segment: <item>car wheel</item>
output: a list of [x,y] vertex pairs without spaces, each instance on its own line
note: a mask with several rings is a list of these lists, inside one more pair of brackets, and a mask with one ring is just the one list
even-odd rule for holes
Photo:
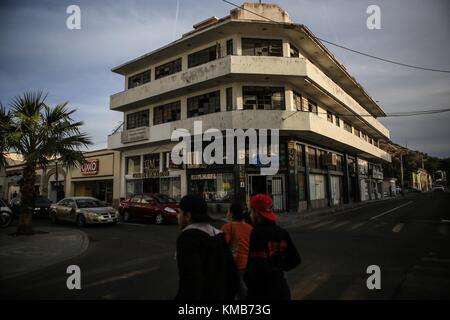
[[51,221],[54,225],[55,224],[59,223],[59,220],[58,220],[56,212],[51,212],[50,215]]
[[124,211],[122,214],[122,221],[126,222],[130,222],[132,219],[131,215],[128,211]]
[[160,225],[164,223],[164,217],[162,213],[158,213],[155,218],[157,224]]
[[79,228],[85,227],[86,225],[86,221],[85,217],[81,214],[77,216],[76,223]]

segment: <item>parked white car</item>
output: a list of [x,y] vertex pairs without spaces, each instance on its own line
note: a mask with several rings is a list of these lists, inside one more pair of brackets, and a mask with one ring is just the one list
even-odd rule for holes
[[7,227],[11,223],[13,216],[13,214],[10,208],[3,202],[5,201],[0,200],[0,226],[3,227]]

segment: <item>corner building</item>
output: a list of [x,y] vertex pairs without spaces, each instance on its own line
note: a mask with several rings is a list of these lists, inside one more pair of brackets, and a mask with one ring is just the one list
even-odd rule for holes
[[[192,30],[168,45],[116,67],[112,71],[123,76],[125,90],[110,96],[110,109],[124,114],[123,130],[108,137],[108,148],[121,151],[121,198],[137,192],[162,192],[179,199],[184,193],[195,192],[203,194],[212,210],[224,211],[233,199],[247,200],[251,194],[262,192],[273,196],[275,210],[294,212],[379,198],[383,196],[383,176],[381,163],[391,161],[390,155],[378,147],[380,141],[389,139],[389,131],[376,118],[386,115],[380,107],[305,25],[295,24],[278,5],[246,3],[239,8],[230,11],[230,15],[220,19],[214,16],[195,25]],[[176,143],[170,140],[173,131],[182,128],[193,131],[193,121],[202,121],[203,131],[209,128],[225,129],[280,129],[280,169],[275,176],[262,176],[258,165],[173,165],[169,154]]]

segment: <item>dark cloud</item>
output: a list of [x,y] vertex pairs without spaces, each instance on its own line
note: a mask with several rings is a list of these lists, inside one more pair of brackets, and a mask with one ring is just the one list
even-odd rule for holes
[[[123,90],[123,78],[110,72],[112,67],[171,42],[174,38],[191,29],[193,24],[213,15],[221,17],[227,15],[232,7],[219,0],[208,1],[180,0],[179,20],[175,22],[176,0],[156,1],[141,0],[127,1],[100,0],[96,1],[30,1],[7,1],[0,1],[0,99],[4,104],[15,95],[28,90],[41,89],[50,92],[49,101],[55,103],[68,100],[78,111],[77,117],[86,121],[85,128],[93,137],[97,147],[106,147],[106,137],[121,119],[121,113],[109,111],[109,95]],[[325,0],[281,0],[276,2],[288,11],[292,19],[307,26],[319,37],[365,52],[410,64],[433,68],[450,69],[450,24],[449,19],[450,1],[445,0],[347,1]],[[329,48],[365,88],[374,99],[378,100],[387,113],[410,110],[450,107],[450,75],[407,69],[359,56],[329,45]],[[390,129],[393,140],[436,156],[450,156],[449,140],[450,136],[450,113],[431,116],[382,119],[383,123]],[[82,29],[78,31],[68,31],[65,26],[67,16],[66,7],[72,4],[80,5],[82,13]],[[373,3],[381,7],[382,30],[370,30],[366,29],[367,7]]]

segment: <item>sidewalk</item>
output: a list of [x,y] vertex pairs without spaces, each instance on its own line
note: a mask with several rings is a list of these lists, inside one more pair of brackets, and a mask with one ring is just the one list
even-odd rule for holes
[[[277,213],[278,217],[277,224],[282,227],[286,227],[295,224],[299,223],[304,220],[308,219],[312,219],[331,215],[336,214],[349,210],[355,209],[366,206],[370,204],[386,201],[398,199],[401,197],[389,197],[386,198],[361,202],[339,205],[339,206],[316,209],[306,211],[302,212],[287,212]],[[223,222],[227,222],[226,214],[210,213],[210,216],[215,220]],[[408,195],[404,197],[409,197]]]
[[83,232],[78,230],[63,230],[59,228],[51,227],[39,227],[34,231],[41,232],[31,236],[10,236],[15,230],[15,226],[0,230],[0,280],[4,280],[10,278],[41,269],[77,256],[81,254],[88,248],[89,242],[87,235]]

